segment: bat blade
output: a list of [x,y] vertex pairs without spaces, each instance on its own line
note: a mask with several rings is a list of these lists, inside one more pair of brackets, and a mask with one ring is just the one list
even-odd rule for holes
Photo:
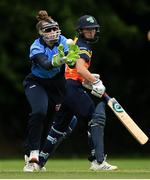
[[114,113],[121,122],[133,136],[141,145],[143,145],[147,142],[149,138],[146,135],[138,126],[127,113],[118,102],[115,98],[109,98],[107,101],[108,106],[109,106]]

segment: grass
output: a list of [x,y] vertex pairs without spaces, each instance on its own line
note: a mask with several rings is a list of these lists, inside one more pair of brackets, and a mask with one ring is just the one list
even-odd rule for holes
[[89,162],[85,159],[55,159],[49,160],[46,166],[47,170],[47,172],[46,172],[23,173],[22,170],[24,164],[23,160],[0,160],[0,179],[149,179],[150,177],[150,162],[149,158],[140,159],[130,158],[131,159],[123,158],[125,159],[119,158],[115,158],[113,159],[109,159],[109,163],[116,165],[120,168],[119,169],[115,171],[109,172],[104,171],[94,172],[90,170],[89,169]]

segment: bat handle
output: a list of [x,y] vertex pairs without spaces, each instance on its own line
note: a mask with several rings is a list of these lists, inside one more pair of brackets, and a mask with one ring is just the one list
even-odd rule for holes
[[106,92],[103,94],[104,99],[108,102],[111,98]]

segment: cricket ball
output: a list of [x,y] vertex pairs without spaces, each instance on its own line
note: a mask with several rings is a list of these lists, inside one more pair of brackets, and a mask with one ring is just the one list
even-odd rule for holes
[[68,45],[72,45],[73,44],[73,40],[71,39],[67,39],[66,42]]

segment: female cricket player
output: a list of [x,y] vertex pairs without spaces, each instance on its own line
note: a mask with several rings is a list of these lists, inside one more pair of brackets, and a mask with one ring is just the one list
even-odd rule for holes
[[41,140],[44,130],[44,126],[47,116],[48,106],[50,109],[50,113],[51,115],[59,109],[64,97],[66,90],[66,81],[64,76],[65,62],[69,66],[73,66],[79,57],[78,52],[78,48],[75,44],[72,50],[66,43],[67,39],[62,35],[58,23],[51,18],[45,10],[41,10],[36,17],[38,21],[36,25],[36,28],[39,35],[39,38],[34,41],[30,48],[30,55],[29,55],[31,63],[31,73],[26,76],[23,82],[26,97],[30,105],[31,109],[27,126],[27,134],[25,142],[25,152],[26,164],[22,171],[28,172],[33,170],[35,162],[39,162],[39,153],[41,145]]

